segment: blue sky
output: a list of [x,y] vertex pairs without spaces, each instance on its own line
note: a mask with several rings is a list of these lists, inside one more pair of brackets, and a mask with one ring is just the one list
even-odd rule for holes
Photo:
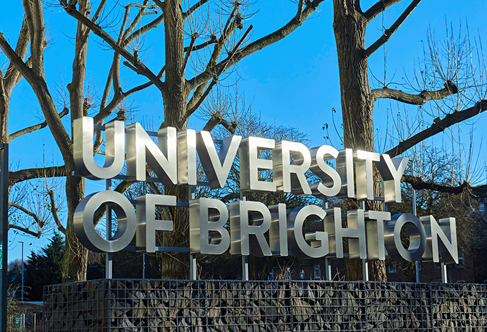
[[[239,92],[244,93],[247,103],[252,102],[252,112],[260,115],[263,120],[269,123],[294,127],[308,134],[313,146],[324,144],[322,127],[324,123],[332,123],[331,108],[338,110],[335,119],[340,123],[340,94],[336,50],[332,26],[333,22],[332,0],[326,0],[318,11],[297,30],[283,40],[252,55],[239,64]],[[467,23],[472,37],[480,36],[486,42],[487,30],[484,23],[487,4],[486,0],[424,0],[385,46],[388,78],[399,82],[405,73],[411,74],[412,69],[422,57],[428,29],[432,29],[439,40],[444,38],[446,23],[452,23],[457,31],[461,22],[464,32]],[[49,45],[45,52],[48,83],[54,93],[70,82],[71,60],[74,48],[72,37],[75,32],[75,21],[58,8],[52,8],[46,15]],[[11,145],[11,169],[62,164],[62,159],[47,129],[14,140]],[[280,27],[295,13],[295,4],[285,0],[263,0],[260,9],[248,24],[253,24],[252,41]],[[40,110],[31,89],[24,81],[15,89],[11,104],[10,133],[39,122]],[[92,91],[102,90],[111,54],[99,42],[98,37],[90,39],[90,49],[88,74]],[[151,87],[128,101],[137,106],[136,120],[159,122],[162,118],[162,100],[159,91]],[[21,2],[2,1],[0,8],[6,15],[1,19],[0,30],[11,41],[15,40],[22,20]],[[380,36],[382,23],[388,28],[411,1],[405,1],[392,7],[372,25],[368,29],[367,40],[369,44]],[[21,256],[19,240],[26,243],[26,256],[32,250],[37,250],[48,241],[14,234],[11,230],[9,235],[12,242],[9,246],[9,261]],[[149,49],[145,54],[153,71],[157,71],[162,49],[157,43],[150,41],[144,46]],[[385,132],[387,108],[396,106],[382,102],[375,110],[375,126]],[[383,74],[384,52],[381,48],[370,59],[371,71],[380,78]],[[127,68],[122,73],[122,81],[129,87],[146,80],[131,74]],[[200,130],[205,123],[193,116],[188,127]],[[485,117],[481,116],[475,124],[475,128],[485,127]],[[482,130],[476,130],[474,136],[476,142],[482,141]],[[362,0],[362,8],[367,8],[376,1]],[[332,135],[332,144],[339,148],[340,142],[336,135]],[[92,190],[103,190],[105,184],[91,185]],[[485,164],[483,151],[478,151],[481,163]],[[441,138],[435,138],[436,142],[441,143]]]

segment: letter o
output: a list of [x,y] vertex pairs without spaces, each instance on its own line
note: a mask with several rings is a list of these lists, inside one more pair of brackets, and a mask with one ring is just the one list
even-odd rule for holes
[[[421,260],[426,247],[426,233],[423,225],[417,217],[409,213],[392,216],[392,220],[385,223],[385,245],[389,255],[392,259],[412,262]],[[410,237],[410,242],[407,251],[402,244],[401,239],[401,231],[403,227],[405,227]]]
[[[125,196],[115,191],[102,191],[85,197],[78,205],[74,214],[74,229],[77,236],[81,243],[87,248],[92,251],[101,253],[105,252],[112,253],[122,250],[130,243],[134,236],[136,231],[136,216],[133,206]],[[109,240],[103,239],[97,232],[94,226],[93,219],[96,209],[105,202],[116,213],[118,226],[115,235]]]

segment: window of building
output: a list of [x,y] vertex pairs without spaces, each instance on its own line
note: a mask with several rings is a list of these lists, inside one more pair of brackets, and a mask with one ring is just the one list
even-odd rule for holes
[[462,254],[460,255],[459,255],[458,259],[459,263],[455,266],[458,268],[464,268],[465,266],[464,255]]
[[314,279],[320,279],[321,277],[321,269],[320,265],[315,265],[314,268]]
[[397,273],[397,269],[396,262],[390,262],[390,263],[387,268],[388,269],[388,273]]

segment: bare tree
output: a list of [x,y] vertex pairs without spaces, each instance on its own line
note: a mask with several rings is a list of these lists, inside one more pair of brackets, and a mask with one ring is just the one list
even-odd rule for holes
[[[418,75],[419,92],[413,92],[391,88],[384,83],[378,88],[372,90],[369,75],[368,59],[389,40],[419,4],[421,0],[406,1],[409,4],[390,27],[384,27],[382,36],[369,45],[364,42],[368,25],[392,6],[398,4],[402,0],[379,0],[367,10],[361,6],[360,0],[334,0],[334,29],[337,48],[340,82],[344,144],[346,148],[374,151],[374,125],[373,121],[374,103],[380,99],[391,99],[405,104],[422,105],[431,101],[437,101],[462,93],[461,88],[467,88],[458,84],[462,78],[459,74],[460,65],[457,61],[459,54],[454,47],[448,50],[452,60],[447,67],[441,67],[439,53],[432,49],[431,54],[431,71],[423,76],[424,80],[420,82],[421,75]],[[463,103],[450,103],[450,109],[443,107],[431,126],[409,136],[387,152],[393,157],[403,153],[413,146],[450,126],[483,112],[487,109],[487,101],[485,101],[485,86],[475,85],[483,90],[477,90],[476,99],[469,99],[470,105]],[[363,276],[360,262],[347,260],[347,274],[349,280],[360,280]],[[377,280],[386,280],[385,267],[384,262],[378,261],[370,265],[370,274]],[[418,186],[424,181],[411,177],[405,177],[406,181]],[[372,203],[367,207],[376,209],[380,206],[372,207]]]
[[[252,26],[245,27],[243,22],[251,16],[252,3],[244,1],[211,1],[154,0],[124,1],[124,8],[119,1],[101,0],[95,8],[90,0],[60,0],[45,4],[59,6],[77,22],[72,68],[71,82],[67,86],[66,96],[59,105],[54,98],[55,88],[47,83],[45,72],[44,50],[48,44],[46,40],[43,0],[22,0],[25,16],[16,49],[0,32],[0,48],[9,60],[9,70],[2,81],[2,97],[7,100],[2,105],[1,114],[2,142],[8,142],[8,98],[12,88],[21,78],[25,78],[34,91],[45,119],[45,123],[26,129],[23,133],[48,126],[62,155],[64,165],[42,169],[22,170],[10,174],[11,184],[41,177],[62,176],[66,178],[65,184],[67,208],[65,269],[64,273],[66,280],[84,280],[86,276],[87,251],[76,238],[73,227],[73,214],[78,203],[84,196],[84,179],[74,175],[73,143],[70,136],[71,126],[64,126],[60,118],[70,111],[71,121],[92,112],[96,125],[102,125],[118,111],[117,118],[124,118],[124,113],[120,106],[127,97],[150,86],[156,87],[161,94],[164,111],[164,120],[160,127],[172,126],[180,130],[186,129],[188,120],[202,104],[211,91],[229,72],[232,67],[244,58],[282,39],[297,28],[313,13],[324,0],[299,0],[288,23],[260,39],[250,42]],[[112,65],[108,72],[105,88],[96,106],[86,88],[88,42],[92,33],[97,36],[93,40],[113,51]],[[187,211],[175,207],[170,211],[175,221],[177,232],[164,240],[166,246],[185,245],[188,221]],[[164,43],[164,56],[154,63],[147,60],[143,47],[147,33],[160,30],[154,42]],[[162,277],[187,277],[187,258],[175,255],[166,260]],[[147,78],[146,83],[126,89],[122,87],[121,70],[123,66],[130,68],[134,74]],[[187,200],[187,189],[175,186],[165,188],[165,193],[178,196],[179,201]],[[124,181],[115,189],[123,193],[132,184]],[[103,144],[102,135],[96,137],[95,154]],[[52,203],[56,221],[62,230],[62,224]],[[213,116],[209,121],[216,122]],[[97,220],[102,219],[99,212]]]

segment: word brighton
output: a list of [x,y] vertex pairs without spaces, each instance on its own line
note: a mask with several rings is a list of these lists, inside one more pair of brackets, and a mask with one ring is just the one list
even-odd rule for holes
[[[240,174],[240,191],[283,192],[324,197],[354,198],[361,200],[375,200],[373,185],[373,167],[375,163],[383,181],[385,203],[401,203],[400,180],[408,162],[408,158],[391,159],[388,155],[348,149],[339,151],[327,144],[310,150],[302,143],[250,137],[244,139],[236,135],[215,142],[209,132],[188,130],[178,132],[172,127],[164,128],[155,133],[148,133],[137,123],[125,127],[123,122],[115,121],[105,126],[105,166],[98,166],[93,155],[94,122],[92,118],[85,117],[75,120],[73,130],[75,165],[82,176],[96,180],[118,177],[126,163],[126,179],[134,181],[146,181],[146,162],[154,173],[157,179],[165,185],[206,185],[212,188],[223,188],[238,151]],[[458,263],[455,218],[445,218],[437,221],[431,216],[417,217],[409,213],[392,216],[389,212],[358,209],[343,214],[340,208],[324,209],[313,204],[288,211],[284,203],[268,206],[260,202],[242,200],[230,203],[227,207],[221,200],[201,198],[189,200],[190,232],[190,251],[194,253],[219,255],[230,249],[232,255],[285,256],[289,254],[312,258],[329,257],[343,258],[345,254],[343,240],[348,239],[348,258],[355,259],[384,260],[387,256],[395,260]],[[173,231],[173,220],[157,220],[154,212],[157,207],[173,207],[178,205],[175,196],[148,194],[135,199],[135,212],[131,202],[123,195],[114,191],[104,191],[87,196],[79,203],[74,216],[75,231],[83,245],[95,252],[115,252],[125,249],[135,236],[137,251],[156,252],[155,231]],[[96,209],[105,202],[117,215],[118,228],[111,239],[103,239],[95,230],[93,221]],[[197,154],[209,182],[201,183],[197,182]],[[305,222],[322,223],[323,231],[305,232]],[[305,176],[308,169],[319,178],[320,182],[310,185]],[[401,241],[401,232],[403,228],[409,232],[409,245],[406,249]],[[259,172],[272,172],[272,181],[263,180]],[[335,159],[336,169],[332,168],[327,162]],[[347,217],[347,228],[342,223],[343,217]],[[157,145],[150,137],[157,136]],[[225,226],[230,219],[230,230]]]

